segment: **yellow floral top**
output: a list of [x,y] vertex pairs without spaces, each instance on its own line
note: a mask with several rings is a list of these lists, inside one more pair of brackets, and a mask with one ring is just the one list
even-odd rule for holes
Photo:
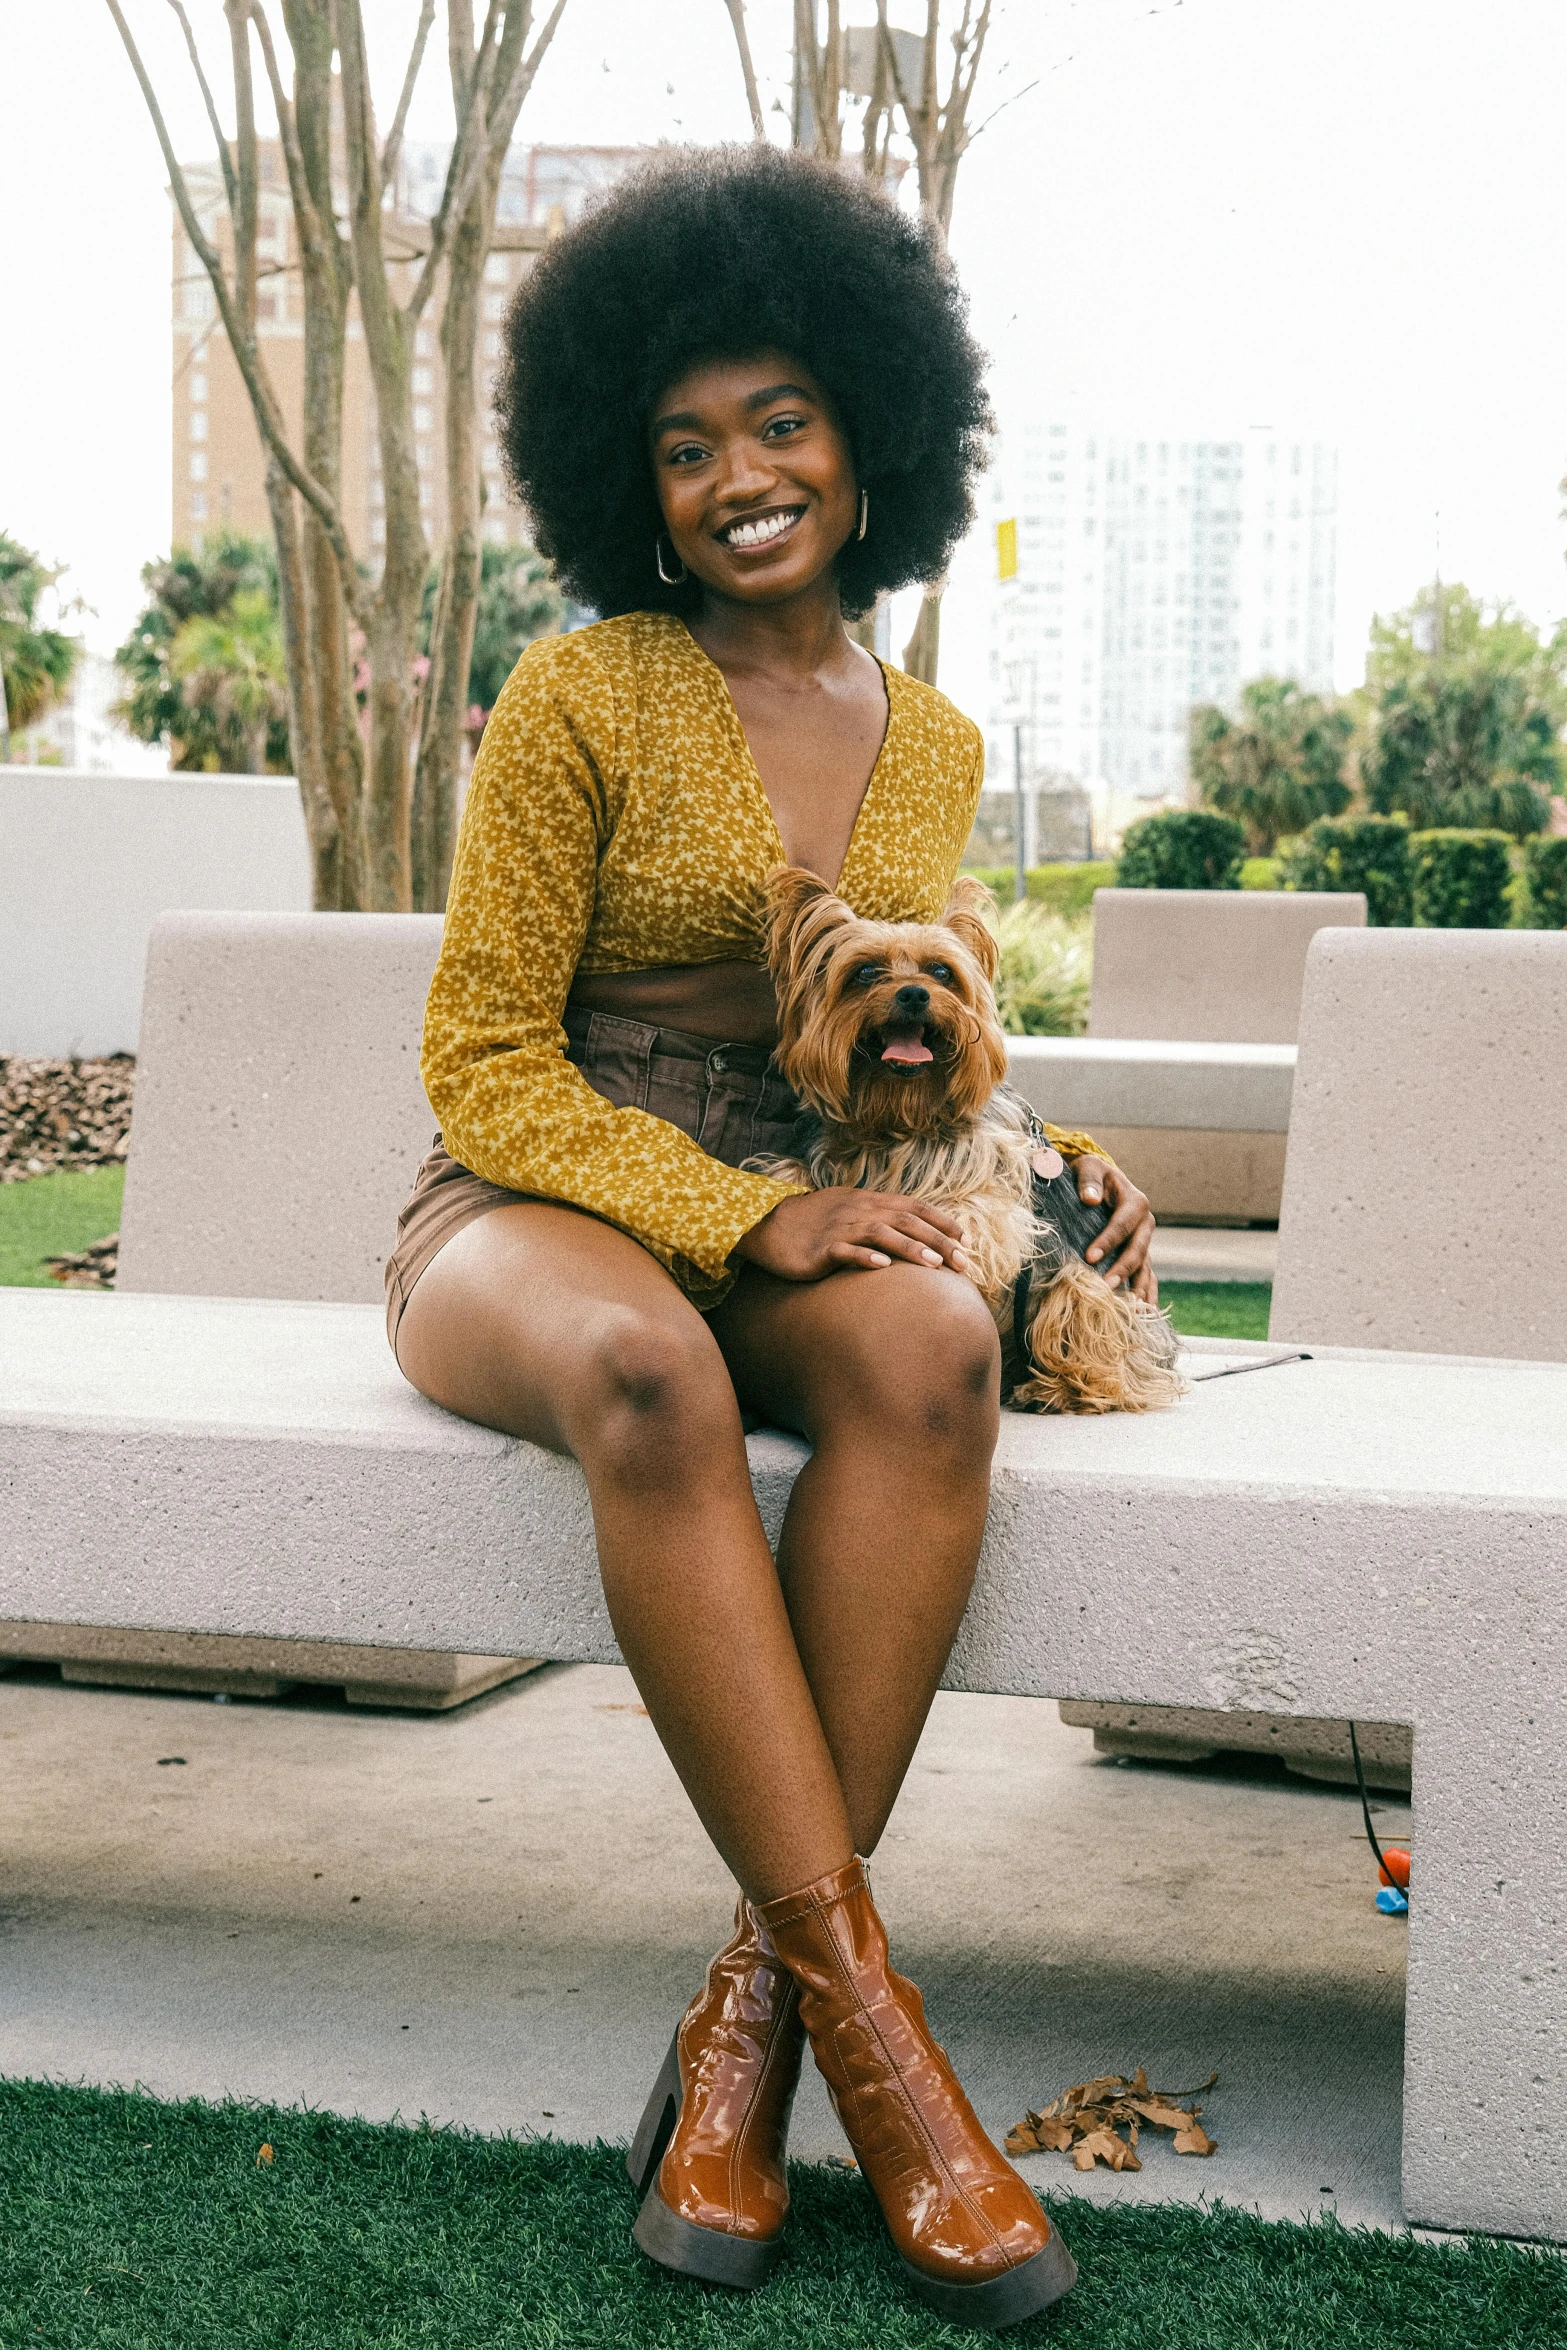
[[[721,1164],[673,1125],[639,1109],[609,1105],[566,1058],[561,1017],[574,974],[764,958],[758,884],[786,855],[725,679],[677,618],[638,612],[534,643],[521,657],[488,722],[463,813],[441,950],[426,1009],[421,1073],[448,1152],[476,1174],[503,1186],[579,1206],[611,1221],[646,1246],[701,1308],[716,1304],[732,1283],[735,1244],[795,1188]],[[882,920],[933,920],[943,909],[974,819],[983,770],[982,736],[938,691],[886,667],[889,720],[836,888],[859,915]]]

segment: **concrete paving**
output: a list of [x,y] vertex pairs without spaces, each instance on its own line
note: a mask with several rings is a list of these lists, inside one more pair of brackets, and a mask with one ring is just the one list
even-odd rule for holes
[[[628,2135],[677,2013],[725,1931],[733,1891],[692,1816],[623,1670],[553,1666],[448,1716],[354,1713],[319,1696],[259,1705],[67,1687],[38,1667],[0,1680],[0,2073],[141,2085],[162,2096],[229,2094],[576,2138]],[[1204,2110],[1220,2152],[1201,2163],[1145,2141],[1142,2173],[1079,2177],[1061,2156],[1028,2158],[1029,2176],[1103,2201],[1219,2198],[1287,2218],[1333,2206],[1348,2221],[1398,2228],[1405,1927],[1378,1914],[1354,1798],[1236,1758],[1192,1771],[1105,1760],[1044,1701],[942,1694],[873,1872],[899,1963],[915,1977],[985,2121],[996,2133],[1076,2080],[1145,2063],[1157,2087],[1179,2090],[1220,2071]],[[793,2143],[803,2157],[842,2152],[843,2139],[808,2066]],[[1409,1815],[1389,1801],[1378,1824],[1396,1836]]]

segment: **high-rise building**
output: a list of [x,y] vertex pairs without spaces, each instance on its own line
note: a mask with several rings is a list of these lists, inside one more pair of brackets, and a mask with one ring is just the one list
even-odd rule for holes
[[[173,230],[173,542],[188,544],[216,525],[270,536],[263,451],[245,388],[219,318],[213,289],[175,211]],[[511,293],[545,244],[641,157],[641,149],[516,147],[507,158],[497,204],[497,227],[480,297],[481,456],[486,540],[513,544],[526,536],[524,519],[505,494],[488,390],[501,350],[501,324]],[[264,140],[259,151],[258,340],[297,450],[303,403],[303,317],[299,255],[281,148]],[[350,303],[345,354],[341,504],[351,544],[375,567],[386,537],[372,381],[355,303]],[[422,518],[433,553],[444,540],[446,525],[445,461],[440,426],[443,372],[438,333],[441,293],[438,285],[416,334],[411,388]],[[404,150],[383,232],[398,296],[406,300],[444,183],[450,148],[412,142]],[[188,166],[186,176],[204,231],[229,262],[233,243],[221,177],[216,163]]]
[[1017,751],[1042,809],[1085,796],[1101,848],[1135,816],[1186,800],[1188,788],[1187,726],[1194,702],[1232,703],[1242,683],[1264,674],[1286,675],[1317,691],[1332,685],[1337,453],[1331,446],[1289,438],[1267,427],[1214,439],[1105,432],[1072,415],[1036,419],[1004,442],[992,473],[991,515],[1015,524],[1015,570],[993,586],[987,785],[1011,788]]

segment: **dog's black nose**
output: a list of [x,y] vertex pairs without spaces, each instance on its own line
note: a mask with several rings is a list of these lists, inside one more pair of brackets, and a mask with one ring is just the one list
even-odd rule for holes
[[917,984],[906,984],[899,987],[893,1000],[893,1010],[897,1016],[911,1020],[922,1017],[928,1008],[931,996],[927,987]]

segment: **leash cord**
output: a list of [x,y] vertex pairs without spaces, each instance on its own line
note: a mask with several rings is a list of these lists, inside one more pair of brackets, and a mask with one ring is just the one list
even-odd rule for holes
[[1357,1784],[1363,1815],[1366,1836],[1384,1878],[1396,1891],[1402,1891],[1387,1864],[1373,1826],[1367,1788],[1354,1720],[1350,1720],[1348,1725]]

